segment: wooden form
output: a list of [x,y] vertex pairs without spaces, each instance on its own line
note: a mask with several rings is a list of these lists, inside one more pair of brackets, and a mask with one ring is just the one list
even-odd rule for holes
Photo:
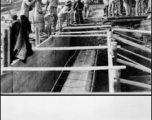
[[116,36],[118,35],[113,35],[113,38],[119,41],[134,47],[138,48],[147,52],[151,53],[151,49],[138,44],[127,40],[121,37]]
[[117,62],[131,67],[135,68],[139,70],[142,70],[143,71],[151,74],[151,69],[146,67],[140,66],[142,65],[137,65],[123,60],[121,59],[117,59]]
[[128,50],[123,48],[118,48],[121,50],[132,54],[139,57],[149,61],[151,62],[151,59],[148,58],[138,54]]
[[150,85],[143,83],[133,81],[124,79],[120,79],[120,81],[121,83],[130,85],[144,88],[151,89],[151,85]]
[[10,28],[8,29],[4,29],[4,36],[2,40],[3,42],[3,67],[8,67],[10,64]]
[[77,70],[82,71],[87,70],[85,71],[92,70],[107,70],[112,69],[110,70],[117,69],[126,69],[126,66],[102,66],[98,67],[1,67],[1,70],[4,71],[63,71],[61,70],[68,71]]

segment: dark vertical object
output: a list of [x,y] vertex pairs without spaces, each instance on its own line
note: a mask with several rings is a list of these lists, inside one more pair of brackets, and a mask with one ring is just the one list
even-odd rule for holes
[[10,64],[10,30],[9,29],[5,29],[4,32],[3,45],[3,67],[8,67]]

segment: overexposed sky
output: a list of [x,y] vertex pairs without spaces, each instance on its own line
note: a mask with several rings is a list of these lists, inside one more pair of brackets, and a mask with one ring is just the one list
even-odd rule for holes
[[1,101],[2,102],[1,106],[1,110],[2,120],[151,120],[151,97],[143,96],[144,97],[133,96],[129,97],[129,96],[124,97],[124,96],[121,97],[117,96],[113,97],[113,96],[63,96],[9,96],[11,97],[7,96],[6,97],[2,96]]

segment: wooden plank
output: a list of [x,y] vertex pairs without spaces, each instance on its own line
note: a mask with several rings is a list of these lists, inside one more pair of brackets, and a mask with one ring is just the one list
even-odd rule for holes
[[116,36],[118,35],[113,35],[113,38],[119,41],[134,47],[138,48],[147,52],[151,53],[151,49],[149,48],[144,47],[144,46],[138,44],[127,40],[121,37]]
[[120,81],[121,83],[130,85],[139,87],[151,89],[151,85],[150,85],[143,83],[133,81],[125,79],[120,79]]

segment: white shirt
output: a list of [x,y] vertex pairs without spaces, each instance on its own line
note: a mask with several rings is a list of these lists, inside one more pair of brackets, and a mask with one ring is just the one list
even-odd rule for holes
[[68,13],[69,7],[65,6],[64,6],[62,10],[59,12],[58,17],[63,19],[63,21],[66,17],[67,12],[66,14],[67,11]]
[[20,15],[24,15],[29,18],[29,8],[31,4],[32,3],[28,1],[30,0],[23,0],[21,7]]

